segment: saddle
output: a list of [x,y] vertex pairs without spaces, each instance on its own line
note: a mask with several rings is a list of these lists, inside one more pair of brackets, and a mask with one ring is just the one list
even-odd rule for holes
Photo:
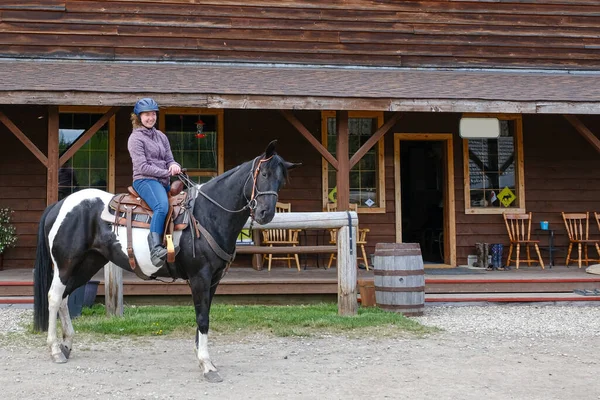
[[[132,242],[132,228],[144,228],[149,229],[151,220],[153,216],[153,211],[135,190],[132,186],[128,186],[128,193],[117,194],[110,200],[108,208],[109,215],[103,214],[102,219],[113,224],[114,227],[121,226],[126,227],[127,237],[127,252],[131,268],[135,271],[137,264],[133,251]],[[175,261],[175,249],[172,237],[173,232],[183,230],[188,226],[192,212],[185,212],[192,209],[189,201],[187,192],[183,191],[184,186],[181,181],[176,181],[172,183],[170,191],[168,193],[169,208],[165,223],[165,230],[163,234],[167,249],[167,262],[171,263]]]

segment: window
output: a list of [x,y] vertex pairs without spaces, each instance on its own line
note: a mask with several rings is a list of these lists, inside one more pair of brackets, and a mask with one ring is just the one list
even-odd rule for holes
[[[370,149],[350,171],[349,183],[350,189],[350,203],[358,204],[358,212],[385,212],[384,157],[384,141],[383,137]],[[360,148],[383,124],[383,112],[349,112],[349,156],[352,157]],[[336,156],[336,119],[335,112],[322,112],[322,143],[335,158]],[[327,208],[326,204],[337,200],[337,185],[336,178],[337,171],[323,158],[323,209]]]
[[160,111],[159,124],[160,130],[166,134],[170,142],[172,152],[176,161],[186,168],[189,176],[199,183],[203,183],[223,172],[223,110],[194,109],[190,108],[167,108]]
[[[114,117],[102,127],[69,159],[59,168],[59,180],[58,184],[59,200],[74,192],[84,188],[96,188],[102,190],[109,190],[109,153],[110,149],[109,144],[114,136]],[[59,108],[59,154],[63,155],[76,141],[104,115],[108,108],[63,107]]]
[[500,136],[495,139],[463,139],[463,144],[465,183],[465,213],[498,214],[506,211],[521,212],[525,211],[522,135],[522,121],[521,116],[498,115],[484,115],[488,117],[497,117],[500,121]]

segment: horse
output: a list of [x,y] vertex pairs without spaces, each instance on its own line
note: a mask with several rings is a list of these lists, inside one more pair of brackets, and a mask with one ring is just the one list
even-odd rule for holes
[[[288,171],[300,165],[286,161],[276,153],[274,140],[267,147],[263,154],[230,170],[202,185],[194,184],[187,188],[189,198],[194,198],[191,214],[197,222],[174,234],[174,242],[178,242],[179,250],[173,264],[167,263],[170,268],[157,269],[151,262],[146,238],[148,229],[134,228],[133,246],[138,265],[145,275],[152,278],[166,277],[187,280],[191,289],[197,324],[195,343],[196,356],[205,379],[211,382],[219,382],[223,380],[210,358],[208,348],[209,311],[218,285],[235,256],[236,239],[249,218],[261,226],[273,220],[279,190],[288,180]],[[101,215],[114,195],[97,189],[83,189],[46,208],[39,222],[37,250],[34,272],[34,330],[48,331],[47,342],[54,363],[66,363],[72,350],[74,331],[68,310],[68,296],[77,288],[84,285],[109,262],[127,271],[132,271],[126,249],[124,229],[101,219]],[[57,313],[60,317],[63,335],[61,343],[57,338]]]

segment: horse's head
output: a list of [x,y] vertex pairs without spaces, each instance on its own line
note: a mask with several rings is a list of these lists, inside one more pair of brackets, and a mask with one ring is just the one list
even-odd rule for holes
[[276,141],[272,141],[268,146],[263,156],[258,158],[254,166],[254,191],[253,198],[257,204],[254,210],[254,218],[257,223],[264,224],[268,223],[274,218],[276,203],[278,198],[277,194],[286,182],[288,175],[288,171],[302,164],[287,162],[275,152]]

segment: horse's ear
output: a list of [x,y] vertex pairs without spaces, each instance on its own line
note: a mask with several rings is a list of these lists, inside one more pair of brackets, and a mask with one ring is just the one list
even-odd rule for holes
[[284,162],[284,166],[285,166],[287,170],[289,170],[293,169],[302,165],[302,163],[293,163],[285,161]]
[[277,140],[272,140],[268,145],[265,152],[265,158],[269,158],[275,153],[275,149],[277,142]]

